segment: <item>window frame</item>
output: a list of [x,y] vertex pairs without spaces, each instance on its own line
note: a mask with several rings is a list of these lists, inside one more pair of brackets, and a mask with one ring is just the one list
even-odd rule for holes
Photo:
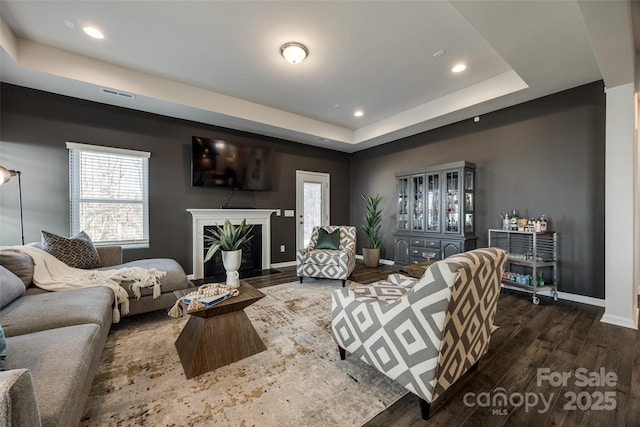
[[80,152],[102,153],[119,156],[136,157],[143,160],[142,204],[143,212],[143,238],[138,240],[118,240],[93,242],[97,246],[110,246],[117,245],[127,249],[138,248],[149,248],[149,164],[150,152],[72,142],[67,142],[66,147],[69,151],[69,179],[70,225],[71,235],[75,235],[81,231],[80,226],[80,204],[87,201],[101,203],[125,203],[140,204],[140,201],[133,201],[129,199],[103,199],[93,198],[81,199],[80,194]]

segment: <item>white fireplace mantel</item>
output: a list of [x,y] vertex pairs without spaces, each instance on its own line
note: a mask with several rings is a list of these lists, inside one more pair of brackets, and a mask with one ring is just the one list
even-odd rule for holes
[[199,279],[203,278],[204,258],[204,226],[223,225],[227,219],[234,225],[240,224],[244,218],[247,224],[262,225],[262,269],[269,269],[271,265],[271,234],[270,219],[275,210],[265,209],[186,209],[191,213],[193,220],[193,273],[194,279]]

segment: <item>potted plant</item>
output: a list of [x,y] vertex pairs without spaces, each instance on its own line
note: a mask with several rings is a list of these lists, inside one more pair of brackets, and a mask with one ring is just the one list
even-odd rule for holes
[[226,271],[226,284],[230,287],[239,287],[239,275],[238,270],[241,264],[242,256],[242,246],[252,238],[251,232],[254,226],[246,224],[246,219],[242,220],[241,224],[235,226],[227,219],[222,227],[217,225],[208,230],[209,234],[204,236],[205,245],[210,245],[203,262],[206,262],[212,258],[218,250],[221,250],[223,264]]
[[382,239],[380,233],[382,217],[381,213],[383,209],[378,207],[384,197],[378,194],[375,196],[370,196],[362,195],[362,196],[366,203],[366,208],[365,223],[361,225],[361,229],[366,235],[370,243],[370,247],[367,248],[363,247],[363,255],[365,266],[370,267],[377,267],[380,259],[380,248]]

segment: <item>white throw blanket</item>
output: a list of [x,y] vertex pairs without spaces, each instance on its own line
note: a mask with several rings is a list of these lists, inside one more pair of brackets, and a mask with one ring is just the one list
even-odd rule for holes
[[124,315],[129,313],[129,297],[127,291],[119,284],[123,282],[132,282],[129,286],[136,297],[140,299],[142,287],[153,288],[153,298],[158,298],[161,292],[160,285],[160,279],[168,273],[154,269],[145,269],[138,267],[130,267],[108,270],[87,270],[70,267],[47,252],[39,248],[31,246],[12,246],[10,247],[0,247],[0,251],[10,251],[24,253],[32,258],[34,265],[33,281],[36,286],[48,291],[59,291],[97,286],[105,286],[111,288],[115,296],[115,302],[113,312],[113,322],[117,323],[120,319],[120,311]]

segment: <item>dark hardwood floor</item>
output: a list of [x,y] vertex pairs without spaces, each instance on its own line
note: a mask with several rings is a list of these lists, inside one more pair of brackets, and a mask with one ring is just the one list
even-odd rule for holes
[[[500,327],[493,333],[488,353],[480,360],[479,369],[464,376],[431,405],[431,417],[427,422],[421,419],[417,397],[409,393],[367,423],[367,427],[386,426],[474,427],[495,426],[617,426],[640,427],[640,331],[600,323],[603,308],[564,301],[558,302],[542,297],[540,305],[533,305],[529,294],[504,290],[499,300],[495,324]],[[352,280],[361,283],[370,283],[384,278],[392,271],[388,265],[370,269],[358,261]],[[295,267],[285,267],[279,273],[245,280],[257,287],[264,287],[296,280]],[[563,374],[571,375],[564,383],[556,383],[544,379],[537,369],[547,369],[553,381]],[[506,406],[490,404],[500,391],[505,393],[508,401]],[[520,404],[520,395],[530,405]],[[608,384],[594,383],[607,378]]]
[[[298,279],[295,266],[277,268],[280,272],[267,275],[243,279],[242,280],[247,282],[253,286],[259,288],[292,282]],[[392,271],[391,266],[381,265],[376,268],[369,268],[365,267],[362,261],[357,261],[356,267],[350,280],[360,283],[365,284],[371,283],[386,278]]]

